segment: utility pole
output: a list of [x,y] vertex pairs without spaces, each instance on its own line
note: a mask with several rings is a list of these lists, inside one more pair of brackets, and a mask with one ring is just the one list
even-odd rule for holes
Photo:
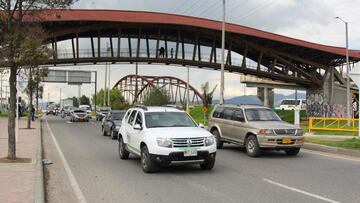
[[[352,100],[350,92],[350,79],[349,74],[350,70],[349,59],[348,34],[348,22],[339,17],[336,17],[336,19],[338,19],[342,21],[345,25],[346,43],[346,98],[347,114],[347,118],[352,118],[351,109],[352,111],[351,104],[351,100]],[[348,125],[350,125],[350,121],[348,121]]]
[[62,107],[61,101],[62,97],[62,88],[60,88],[60,92],[59,103],[60,107]]
[[2,95],[3,91],[3,72],[1,69],[0,74],[0,112],[3,112],[3,93]]
[[189,113],[189,66],[187,66],[187,78],[186,93],[186,112]]
[[221,76],[220,93],[220,104],[224,104],[224,67],[225,53],[224,48],[225,50],[225,0],[222,1],[223,10],[222,27],[222,40],[221,44],[222,48],[221,53]]
[[137,99],[138,93],[138,62],[136,62],[136,66],[135,69],[136,67],[135,74],[135,92],[134,99],[133,103],[136,104],[137,104],[137,101],[138,97]]
[[106,99],[107,85],[107,61],[105,64],[105,81],[104,90],[104,94],[103,105],[106,106],[107,106],[106,103]]
[[110,85],[111,71],[111,67],[109,63],[108,65],[108,70],[109,68],[108,73],[108,89],[107,100],[108,106],[112,105],[110,103]]

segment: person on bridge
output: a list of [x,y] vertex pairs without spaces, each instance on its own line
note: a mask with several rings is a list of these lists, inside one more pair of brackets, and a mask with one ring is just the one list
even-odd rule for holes
[[170,53],[172,59],[173,57],[173,48],[171,48]]
[[159,57],[163,57],[164,59],[164,54],[165,50],[164,47],[161,47],[159,50]]

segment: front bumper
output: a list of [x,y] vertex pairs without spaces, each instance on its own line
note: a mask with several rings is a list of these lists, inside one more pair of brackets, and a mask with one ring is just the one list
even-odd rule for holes
[[178,165],[193,164],[201,164],[208,160],[215,159],[216,155],[216,152],[212,153],[210,153],[207,151],[198,151],[196,156],[192,156],[186,157],[184,156],[184,152],[173,152],[168,155],[169,156],[161,155],[150,154],[151,159],[157,164],[160,166]]
[[286,149],[291,148],[299,148],[303,146],[304,144],[304,136],[263,136],[257,135],[260,148]]

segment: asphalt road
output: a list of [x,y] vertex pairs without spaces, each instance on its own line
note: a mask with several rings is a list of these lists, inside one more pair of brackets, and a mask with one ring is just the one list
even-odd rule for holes
[[[101,122],[91,121],[87,123],[71,123],[58,117],[48,116],[47,121],[75,178],[78,185],[87,202],[182,202],[300,202],[360,202],[360,160],[349,160],[302,151],[297,157],[288,157],[282,152],[270,152],[259,158],[249,158],[239,146],[225,145],[224,149],[218,150],[216,163],[214,169],[210,171],[202,171],[199,166],[181,166],[166,168],[155,174],[146,174],[142,172],[139,158],[131,156],[130,160],[120,160],[117,151],[118,145],[117,141],[101,135]],[[46,120],[42,128],[47,128]],[[45,136],[49,132],[44,130]],[[52,146],[50,150],[56,150]],[[67,176],[62,180],[68,180]]]

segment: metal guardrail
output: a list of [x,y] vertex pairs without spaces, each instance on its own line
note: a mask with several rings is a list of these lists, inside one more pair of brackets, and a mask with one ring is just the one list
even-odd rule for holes
[[309,120],[309,130],[311,131],[318,130],[337,131],[356,132],[360,131],[359,130],[359,119],[353,118],[334,118],[314,117],[310,117]]

